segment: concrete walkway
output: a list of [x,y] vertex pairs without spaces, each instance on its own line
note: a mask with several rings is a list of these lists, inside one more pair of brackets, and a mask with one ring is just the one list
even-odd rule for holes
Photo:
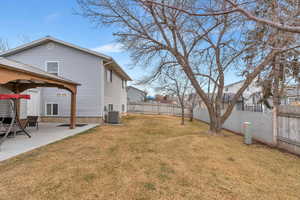
[[14,138],[8,138],[0,147],[0,161],[2,161],[10,158],[25,152],[30,151],[34,149],[48,144],[80,133],[88,130],[99,125],[97,124],[89,124],[85,126],[81,127],[77,127],[74,129],[69,129],[69,127],[56,127],[60,124],[52,123],[39,123],[39,130],[32,128],[28,129],[28,131],[32,137],[30,139],[25,135],[18,135]]

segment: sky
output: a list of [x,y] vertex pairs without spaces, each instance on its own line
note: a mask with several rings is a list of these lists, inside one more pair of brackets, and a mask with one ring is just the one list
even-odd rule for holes
[[52,36],[58,39],[78,45],[82,47],[98,51],[114,58],[119,64],[129,75],[134,80],[140,79],[145,75],[144,70],[137,66],[133,68],[132,63],[128,54],[122,50],[120,44],[116,43],[113,35],[114,29],[111,27],[98,27],[87,19],[74,13],[79,10],[76,0],[53,0],[49,1],[35,0],[6,0],[1,2],[0,15],[0,27],[4,27],[0,29],[0,38],[7,40],[11,49],[24,43],[44,37],[48,35]]
[[[116,30],[112,27],[98,27],[87,19],[75,14],[79,9],[76,0],[53,0],[49,1],[45,0],[2,0],[0,10],[0,38],[7,40],[11,49],[24,43],[44,37],[49,35],[61,40],[75,44],[82,47],[92,49],[113,57],[133,80],[138,80],[147,75],[147,69],[143,66],[133,66],[128,53],[127,53],[120,48],[120,44],[116,43],[112,33]],[[145,88],[142,86],[138,86],[141,90]],[[146,88],[152,94],[153,90]]]

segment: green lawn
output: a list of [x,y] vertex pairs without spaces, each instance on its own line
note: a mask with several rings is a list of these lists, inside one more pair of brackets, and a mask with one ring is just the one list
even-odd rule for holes
[[0,163],[0,199],[6,200],[31,199],[96,199],[145,200],[149,199],[158,200],[171,200],[182,199],[186,200],[215,199],[300,199],[300,158],[259,144],[249,146],[243,145],[243,138],[239,136],[226,132],[224,136],[212,136],[207,134],[207,125],[199,122],[188,123],[184,126],[180,126],[180,119],[175,117],[159,116],[130,115],[124,119],[124,126],[103,126],[87,132],[24,154]]

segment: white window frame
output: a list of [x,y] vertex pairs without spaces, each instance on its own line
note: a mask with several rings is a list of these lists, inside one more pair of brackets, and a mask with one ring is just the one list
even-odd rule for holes
[[[46,102],[45,105],[45,115],[48,116],[59,116],[59,104],[58,103],[50,102]],[[57,104],[57,115],[53,115],[53,105],[56,104]],[[51,114],[49,115],[47,111],[47,105],[50,104],[51,106]]]
[[122,89],[125,89],[126,87],[126,80],[122,79]]
[[290,104],[296,102],[297,102],[297,98],[295,97],[288,97],[288,103]]
[[105,78],[106,82],[111,83],[113,82],[113,70],[108,68],[105,68]]
[[104,71],[105,75],[105,81],[108,82],[108,69],[106,67]]
[[111,82],[112,84],[113,80],[113,70],[111,69],[109,69],[109,82]]
[[[108,112],[113,111],[114,111],[114,105],[112,104],[108,104]],[[110,105],[113,105],[111,107],[113,108],[111,109],[110,110]]]
[[50,61],[45,61],[45,70],[48,74],[49,73],[51,72],[48,72],[48,63],[53,62],[54,64],[54,62],[58,64],[58,69],[57,76],[60,76],[60,62],[58,61],[52,60],[48,60]]

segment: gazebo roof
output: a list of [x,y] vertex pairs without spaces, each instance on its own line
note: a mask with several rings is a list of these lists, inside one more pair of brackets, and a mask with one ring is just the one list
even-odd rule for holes
[[20,98],[30,98],[27,96],[19,96],[17,95],[27,90],[32,88],[43,87],[54,87],[58,88],[65,89],[71,92],[71,101],[70,124],[71,129],[75,128],[76,124],[76,102],[77,88],[80,84],[62,77],[57,76],[46,72],[36,67],[18,62],[16,61],[0,57],[0,86],[4,87],[14,92],[16,96],[6,95],[1,96],[0,98],[11,98],[15,99]]

